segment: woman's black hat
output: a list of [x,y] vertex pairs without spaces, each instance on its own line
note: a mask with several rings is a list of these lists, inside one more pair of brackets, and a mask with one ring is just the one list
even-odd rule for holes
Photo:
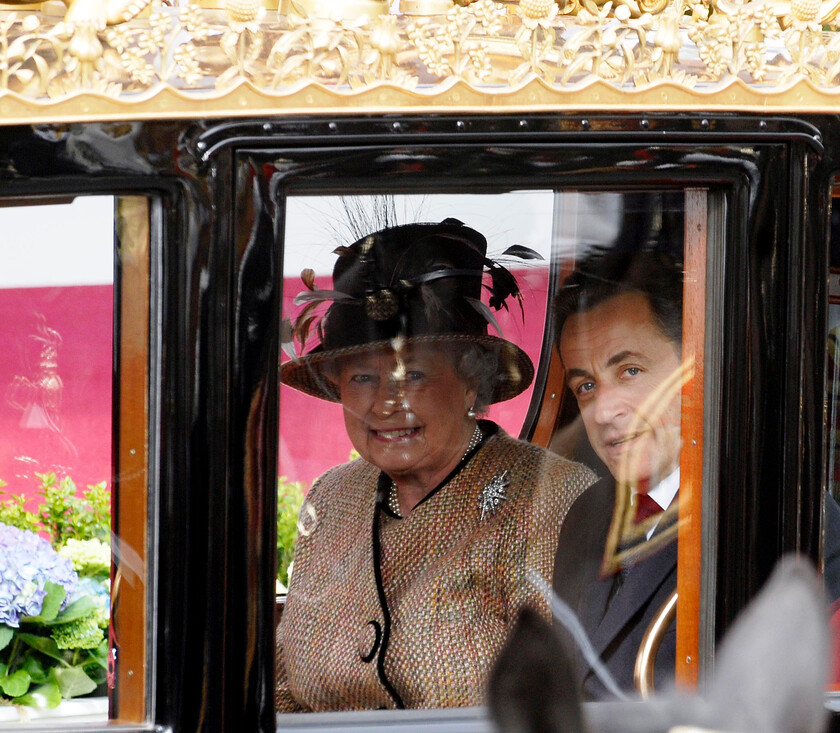
[[[416,343],[474,343],[497,355],[499,370],[490,402],[498,402],[512,398],[527,388],[533,377],[533,364],[525,352],[513,343],[488,333],[488,324],[497,325],[491,309],[507,308],[508,297],[522,301],[515,278],[507,269],[486,257],[487,242],[483,235],[453,218],[439,223],[416,223],[382,229],[334,252],[339,255],[333,270],[333,291],[317,290],[312,270],[301,273],[308,290],[296,296],[295,304],[305,306],[293,324],[286,322],[286,347],[294,336],[303,348],[313,330],[319,336],[319,346],[281,366],[281,380],[287,385],[326,400],[339,401],[338,388],[323,367],[336,358],[384,348],[399,348]],[[516,245],[503,254],[525,258],[539,258],[534,251]],[[482,284],[485,272],[489,273],[490,307],[481,302]],[[333,301],[319,321],[315,308],[324,301]]]

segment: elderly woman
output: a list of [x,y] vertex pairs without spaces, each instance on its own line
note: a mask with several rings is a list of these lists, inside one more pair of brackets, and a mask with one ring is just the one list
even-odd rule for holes
[[294,326],[299,337],[311,331],[314,304],[326,298],[333,301],[319,325],[321,345],[282,367],[282,381],[317,397],[342,403],[347,433],[362,458],[327,471],[310,489],[299,520],[300,533],[288,598],[278,631],[277,706],[282,711],[461,706],[481,704],[486,675],[521,607],[530,603],[548,615],[547,603],[527,580],[531,570],[550,581],[558,531],[569,506],[594,478],[588,469],[508,436],[494,423],[476,418],[487,405],[519,395],[531,381],[534,369],[527,355],[514,344],[486,333],[491,311],[480,300],[484,269],[489,268],[492,307],[501,308],[508,297],[520,297],[510,272],[486,258],[486,239],[476,231],[450,218],[442,223],[405,225],[382,230],[338,250],[332,292],[312,288],[297,299],[308,304]]

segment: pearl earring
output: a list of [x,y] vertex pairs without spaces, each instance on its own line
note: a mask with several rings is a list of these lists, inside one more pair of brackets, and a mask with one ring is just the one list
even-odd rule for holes
[[473,419],[475,418],[477,413],[476,412],[473,406],[468,409],[466,414],[468,418]]

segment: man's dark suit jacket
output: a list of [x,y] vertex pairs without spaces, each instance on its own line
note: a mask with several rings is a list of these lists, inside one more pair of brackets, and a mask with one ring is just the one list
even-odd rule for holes
[[[630,568],[613,598],[609,600],[615,577],[602,578],[600,574],[605,545],[615,505],[615,482],[609,476],[600,480],[582,494],[569,510],[561,529],[555,561],[553,586],[556,592],[577,614],[597,653],[622,690],[634,690],[633,674],[636,656],[643,636],[651,621],[676,587],[677,567],[677,545],[676,540]],[[825,499],[824,538],[824,586],[829,602],[840,598],[840,506],[827,494]],[[575,674],[585,699],[611,699],[611,695],[586,663],[564,629],[557,629],[566,638],[570,649],[575,649]],[[673,623],[665,635],[656,660],[655,673],[655,688],[660,690],[674,680],[676,629]]]
[[[611,476],[600,480],[582,494],[569,510],[560,533],[554,569],[554,590],[577,614],[597,653],[622,690],[634,690],[633,675],[636,656],[643,636],[649,624],[676,587],[677,567],[677,542],[673,542],[624,571],[622,580],[610,601],[615,576],[602,578],[600,573],[605,544],[615,505],[615,484]],[[655,665],[655,689],[663,689],[674,677],[676,630],[673,623],[664,637]],[[575,674],[585,699],[613,699],[571,642],[569,648],[575,649]]]

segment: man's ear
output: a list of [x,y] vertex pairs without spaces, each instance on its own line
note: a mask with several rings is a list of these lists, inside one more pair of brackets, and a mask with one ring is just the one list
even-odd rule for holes
[[500,730],[506,733],[585,733],[586,729],[579,695],[573,673],[572,656],[549,624],[534,610],[526,608],[521,613],[491,672],[488,691],[490,711]]

